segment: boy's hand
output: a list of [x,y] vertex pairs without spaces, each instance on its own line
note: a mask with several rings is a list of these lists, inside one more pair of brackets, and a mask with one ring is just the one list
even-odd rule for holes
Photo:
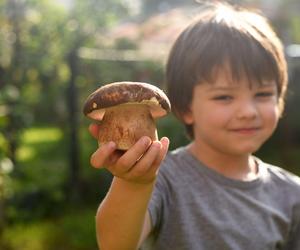
[[[159,141],[153,141],[147,136],[143,137],[126,152],[117,150],[114,141],[104,145],[101,145],[91,157],[90,161],[92,166],[96,168],[106,167],[114,176],[130,182],[145,184],[151,183],[155,180],[156,174],[161,162],[164,158],[167,152],[169,144],[168,138],[164,137]],[[93,137],[97,139],[99,130],[99,127],[95,124],[90,124],[89,130]]]

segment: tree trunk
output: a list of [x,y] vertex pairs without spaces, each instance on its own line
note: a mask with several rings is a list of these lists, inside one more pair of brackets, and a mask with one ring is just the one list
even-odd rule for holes
[[[11,12],[10,19],[15,37],[15,42],[14,42],[12,55],[11,64],[7,72],[7,79],[9,79],[11,85],[15,87],[16,91],[20,91],[21,86],[24,73],[22,66],[22,56],[23,56],[21,40],[21,31],[20,24],[24,15],[24,7],[21,2],[14,0],[8,1],[8,6]],[[13,99],[8,101],[9,109],[12,111],[7,115],[8,119],[8,122],[6,131],[8,139],[9,158],[11,159],[14,165],[16,165],[16,153],[18,145],[18,133],[20,129],[20,122],[13,111],[15,110],[18,104],[19,100]]]

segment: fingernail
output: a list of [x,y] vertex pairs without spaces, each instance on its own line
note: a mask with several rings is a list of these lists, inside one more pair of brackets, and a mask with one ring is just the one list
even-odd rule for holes
[[163,142],[163,141],[168,142],[169,142],[169,139],[166,137],[162,137],[160,141]]
[[145,136],[141,138],[140,141],[142,144],[147,145],[149,144],[149,138]]
[[109,148],[114,149],[116,147],[116,143],[112,141],[111,141],[107,144]]
[[96,152],[94,152],[90,158],[90,163],[93,167],[97,168],[95,156],[96,156]]
[[157,141],[154,141],[152,144],[152,146],[157,148],[161,148],[162,145],[161,142]]

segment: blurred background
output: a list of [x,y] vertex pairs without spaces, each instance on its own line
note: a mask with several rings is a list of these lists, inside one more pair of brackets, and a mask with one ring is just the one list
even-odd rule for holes
[[[169,48],[179,33],[197,12],[201,4],[191,0],[0,0],[0,250],[97,250],[94,226],[94,217],[99,203],[106,193],[112,177],[106,171],[93,169],[89,162],[90,155],[97,149],[97,143],[89,134],[87,128],[90,121],[82,115],[82,108],[85,98],[98,87],[106,83],[125,80],[149,82],[163,88],[164,74],[164,66]],[[250,0],[230,2],[258,8],[268,17],[284,44],[289,65],[289,75],[290,79],[286,110],[277,131],[271,139],[256,155],[269,162],[278,165],[300,176],[300,111],[300,2],[296,0]],[[159,134],[171,137],[171,150],[188,142],[183,128],[172,115],[158,121]]]

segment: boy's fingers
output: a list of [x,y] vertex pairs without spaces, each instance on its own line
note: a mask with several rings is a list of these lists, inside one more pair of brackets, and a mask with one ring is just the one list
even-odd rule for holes
[[131,169],[141,157],[147,150],[151,144],[152,142],[150,138],[146,136],[143,136],[142,138],[138,140],[138,142],[133,145],[123,156],[121,156],[114,167],[113,171],[116,172],[121,173],[125,173]]
[[99,127],[97,124],[93,123],[91,124],[90,124],[88,128],[91,135],[96,139],[98,139]]
[[157,158],[155,163],[156,163],[160,164],[163,159],[164,159],[168,151],[169,146],[169,142],[170,143],[168,138],[166,137],[162,137],[160,141],[162,145],[162,151],[161,149],[160,154],[158,158]]
[[99,168],[105,165],[105,164],[110,157],[113,152],[116,148],[116,144],[114,142],[110,142],[104,145],[103,145],[96,150],[91,157],[90,160],[91,165],[96,168]]
[[154,141],[151,145],[147,151],[143,156],[134,166],[130,172],[128,172],[128,176],[130,175],[131,178],[139,177],[143,175],[147,174],[148,170],[152,168],[153,164],[158,156],[160,151],[162,147],[162,145],[160,141]]
[[90,161],[92,166],[96,168],[105,167],[115,176],[121,176],[126,177],[126,175],[128,179],[136,178],[140,177],[144,175],[151,176],[155,176],[161,162],[164,158],[168,150],[169,142],[168,138],[164,137],[159,141],[154,141],[153,143],[149,137],[142,137],[138,142],[125,152],[116,150],[116,144],[113,142],[108,143],[99,147],[95,153],[91,157]]
[[154,167],[150,169],[151,173],[151,174],[155,174],[161,163],[165,157],[168,151],[169,145],[169,139],[167,137],[163,137],[160,141],[161,145],[161,147],[160,151],[158,155],[153,163],[153,165]]
[[111,166],[115,165],[118,160],[126,151],[119,150],[115,150],[109,157],[105,163],[106,164],[108,165],[105,167],[109,168],[109,166]]

